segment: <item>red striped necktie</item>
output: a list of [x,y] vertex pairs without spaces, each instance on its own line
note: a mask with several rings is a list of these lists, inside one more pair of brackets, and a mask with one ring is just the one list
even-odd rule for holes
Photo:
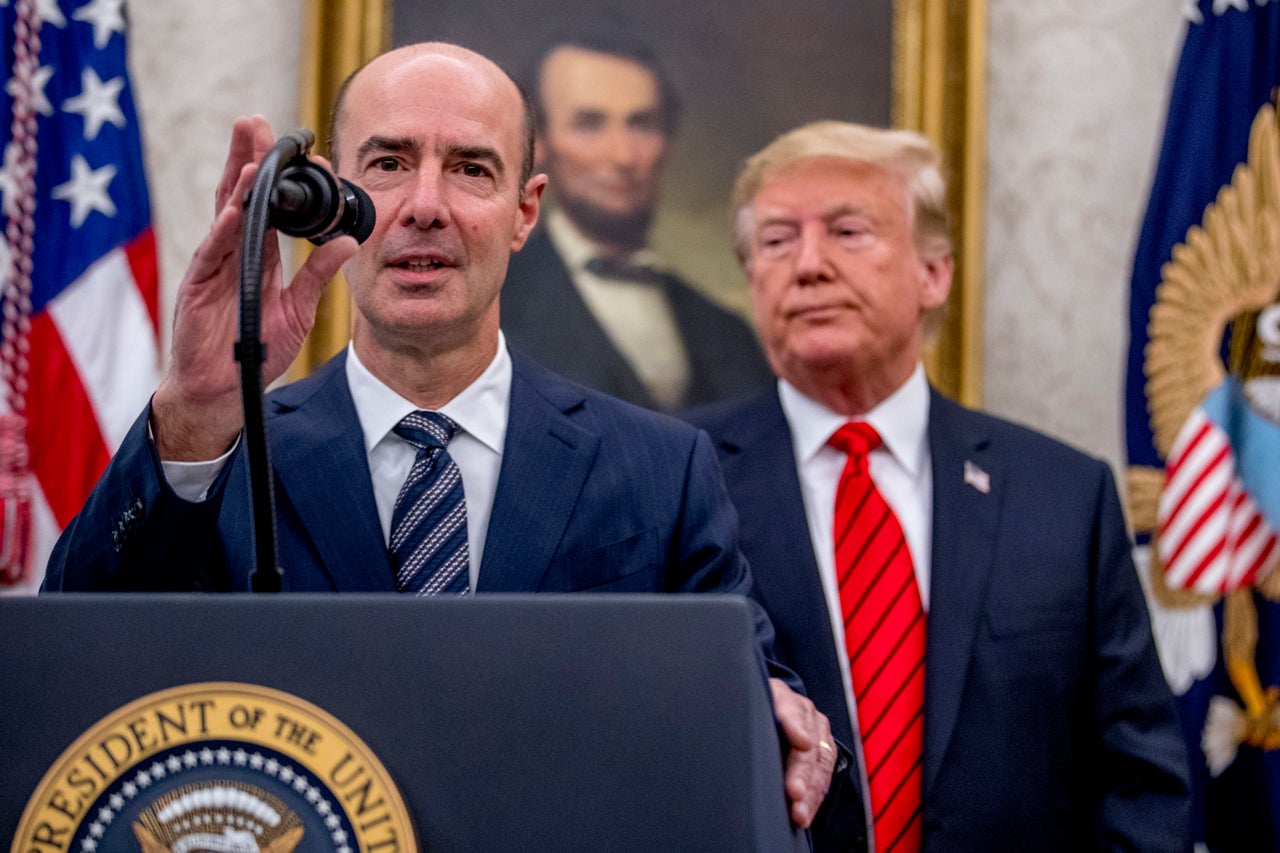
[[848,422],[833,434],[828,444],[849,455],[837,489],[834,519],[835,562],[848,652],[878,853],[914,853],[921,848],[921,834],[925,616],[910,554],[900,523],[870,477],[867,454],[881,444],[881,437],[868,423]]

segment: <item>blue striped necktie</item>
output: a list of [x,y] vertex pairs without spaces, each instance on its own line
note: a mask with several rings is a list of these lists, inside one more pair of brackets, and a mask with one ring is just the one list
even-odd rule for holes
[[459,469],[445,448],[459,426],[449,418],[437,412],[415,411],[400,421],[392,431],[417,448],[417,456],[394,505],[389,549],[395,568],[397,589],[418,595],[465,594],[469,591],[469,552],[464,491]]

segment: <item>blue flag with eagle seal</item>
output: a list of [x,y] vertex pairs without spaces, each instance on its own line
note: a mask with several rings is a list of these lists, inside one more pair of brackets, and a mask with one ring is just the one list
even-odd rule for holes
[[[1199,597],[1153,594],[1153,618],[1163,661],[1178,699],[1191,760],[1194,804],[1192,834],[1199,852],[1280,851],[1280,699],[1269,688],[1280,684],[1280,576],[1277,566],[1275,486],[1280,480],[1280,265],[1280,252],[1265,235],[1280,219],[1279,132],[1274,107],[1280,83],[1280,0],[1186,0],[1186,36],[1170,95],[1163,143],[1133,264],[1126,394],[1129,501],[1143,566],[1152,560],[1157,581],[1177,563],[1186,588]],[[1161,636],[1162,610],[1202,608],[1208,654],[1187,653],[1176,645],[1196,642],[1194,634]],[[1231,564],[1218,582],[1214,564]],[[1175,492],[1178,470],[1189,485]]]

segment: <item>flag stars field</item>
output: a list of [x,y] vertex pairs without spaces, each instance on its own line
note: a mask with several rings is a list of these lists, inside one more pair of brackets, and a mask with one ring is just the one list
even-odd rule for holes
[[117,175],[117,167],[110,163],[98,169],[91,169],[83,156],[76,154],[71,161],[71,179],[65,183],[57,186],[52,191],[53,198],[68,201],[71,205],[71,223],[73,228],[79,228],[91,212],[98,211],[110,217],[115,215],[116,208],[107,191],[108,184]]
[[[1266,5],[1273,0],[1212,0],[1212,15],[1219,17],[1231,10],[1248,13],[1250,9],[1251,2],[1258,7]],[[1200,8],[1201,0],[1184,0],[1183,18],[1194,24],[1204,24],[1204,17]]]
[[118,77],[104,83],[93,68],[85,67],[82,72],[82,93],[63,102],[63,110],[83,115],[85,122],[84,138],[88,140],[95,140],[104,123],[109,123],[118,128],[123,128],[126,124],[125,116],[119,106],[118,100],[124,85],[124,78]]
[[94,46],[102,50],[108,44],[112,33],[125,33],[125,21],[123,12],[124,0],[92,0],[94,1],[74,12],[72,17],[76,20],[91,23],[94,31]]
[[44,24],[49,24],[61,28],[65,28],[67,22],[59,6],[58,0],[37,0],[37,13]]

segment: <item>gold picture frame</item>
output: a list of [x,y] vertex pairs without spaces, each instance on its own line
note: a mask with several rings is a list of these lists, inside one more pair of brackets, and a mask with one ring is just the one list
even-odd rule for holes
[[[983,303],[986,142],[985,45],[985,0],[893,0],[892,115],[895,126],[919,130],[941,150],[949,180],[949,198],[958,263],[947,315],[925,360],[931,379],[943,392],[968,405],[982,404]],[[317,131],[319,147],[324,151],[328,110],[339,83],[352,71],[391,45],[392,0],[308,0],[301,72],[300,120]],[[350,334],[351,310],[344,283],[336,282],[325,295],[315,327],[291,374],[303,375],[341,349]]]

